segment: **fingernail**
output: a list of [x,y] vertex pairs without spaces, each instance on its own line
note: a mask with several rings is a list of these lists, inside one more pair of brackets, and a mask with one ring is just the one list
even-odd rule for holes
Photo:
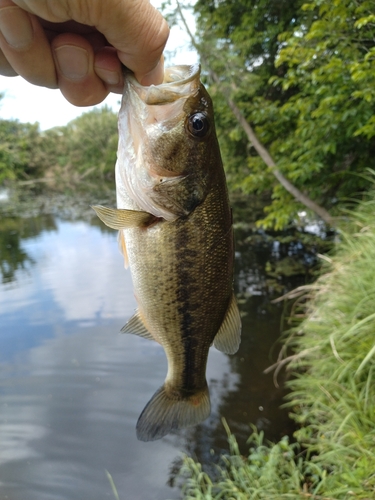
[[72,80],[81,80],[88,74],[89,68],[88,52],[84,49],[73,45],[65,45],[55,49],[56,58],[59,69],[65,78]]
[[118,85],[120,82],[120,76],[117,71],[112,71],[95,66],[94,68],[96,73],[103,81],[109,85]]
[[140,81],[141,85],[145,86],[149,86],[153,84],[157,85],[162,83],[164,78],[164,65],[160,60],[159,62],[155,68],[150,72],[143,76],[142,77]]
[[0,9],[0,31],[8,44],[15,49],[20,49],[27,48],[32,42],[34,34],[33,28],[28,13],[16,6],[10,6]]

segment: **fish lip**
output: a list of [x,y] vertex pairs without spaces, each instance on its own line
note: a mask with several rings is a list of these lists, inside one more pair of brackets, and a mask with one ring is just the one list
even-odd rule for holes
[[[175,66],[166,69],[167,80],[158,85],[142,86],[136,79],[134,75],[130,72],[126,74],[126,79],[127,83],[144,103],[148,105],[160,105],[170,103],[185,97],[191,96],[194,91],[198,91],[200,84],[200,77],[201,67],[199,63],[191,65],[185,65]],[[185,77],[168,81],[168,76],[177,75],[187,73]]]
[[197,63],[190,65],[182,65],[174,66],[166,69],[166,74],[172,70],[176,71],[177,67],[185,70],[190,74],[185,78],[184,78],[167,82],[164,82],[158,85],[142,86],[136,79],[133,73],[128,72],[127,78],[134,86],[139,88],[146,89],[154,87],[158,87],[159,88],[164,86],[168,86],[172,84],[175,85],[183,85],[192,81],[200,76],[201,69],[201,65]]

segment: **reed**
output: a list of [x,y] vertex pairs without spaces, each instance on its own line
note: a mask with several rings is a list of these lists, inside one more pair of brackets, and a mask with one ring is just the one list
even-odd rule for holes
[[299,427],[294,436],[296,443],[290,444],[286,437],[276,444],[264,443],[262,433],[253,432],[249,440],[250,451],[246,457],[240,455],[235,439],[227,428],[230,453],[223,457],[216,479],[209,478],[200,465],[189,458],[185,459],[181,473],[184,478],[182,490],[184,499],[210,500],[223,499],[230,500],[299,498],[330,499],[375,499],[375,191],[368,200],[361,203],[355,211],[347,213],[349,221],[339,234],[339,242],[333,256],[327,258],[323,273],[314,285],[307,290],[308,296],[306,318],[287,335],[286,343],[293,353],[288,355],[288,369],[291,374],[288,385],[290,391],[286,403]]
[[328,260],[325,272],[316,283],[314,297],[309,304],[309,314],[290,343],[296,353],[305,351],[305,356],[293,360],[289,366],[295,377],[288,383],[290,391],[288,399],[293,418],[301,425],[295,435],[296,439],[312,453],[314,462],[327,471],[324,483],[320,487],[320,491],[334,490],[340,498],[375,498],[375,277],[375,193],[371,199],[362,203],[355,212],[349,213],[351,222],[341,234],[341,240],[333,258]]

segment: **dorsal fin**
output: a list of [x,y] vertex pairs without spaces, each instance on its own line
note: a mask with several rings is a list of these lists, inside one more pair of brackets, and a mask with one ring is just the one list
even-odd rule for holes
[[121,330],[121,333],[129,333],[151,340],[155,340],[149,331],[148,331],[143,322],[138,309],[137,309],[135,313],[125,325]]
[[233,293],[223,321],[219,330],[214,339],[213,345],[219,350],[227,354],[234,354],[238,349],[240,344],[241,330],[241,319],[234,293]]

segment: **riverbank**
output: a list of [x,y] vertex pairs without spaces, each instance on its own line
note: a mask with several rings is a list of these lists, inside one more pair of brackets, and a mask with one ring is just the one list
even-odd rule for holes
[[181,470],[183,499],[190,500],[231,499],[235,500],[296,498],[335,499],[375,499],[375,311],[375,192],[369,200],[359,205],[355,212],[348,214],[350,221],[340,234],[340,241],[331,257],[324,257],[326,263],[321,276],[313,286],[302,289],[308,296],[307,306],[303,305],[306,318],[289,332],[285,342],[288,346],[289,396],[286,404],[299,428],[294,435],[292,445],[286,437],[276,444],[264,444],[262,434],[254,431],[248,442],[250,449],[245,457],[228,429],[230,453],[223,457],[215,478],[202,471],[202,466],[191,458],[186,458]]

